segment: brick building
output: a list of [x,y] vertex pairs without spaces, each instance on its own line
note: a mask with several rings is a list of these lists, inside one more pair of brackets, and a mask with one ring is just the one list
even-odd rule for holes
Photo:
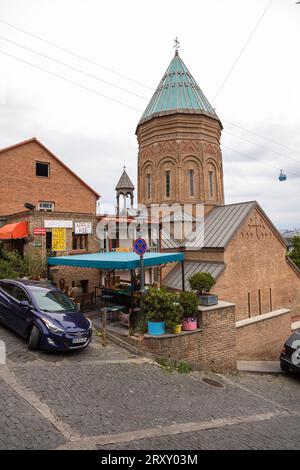
[[[65,246],[63,251],[57,251],[56,255],[92,252],[99,250],[99,241],[94,236],[97,222],[96,209],[100,196],[70,169],[54,154],[35,138],[0,150],[0,227],[0,238],[7,249],[18,249],[22,256],[32,246],[44,255],[53,251],[53,231],[58,228],[62,230],[65,238]],[[70,286],[77,280],[81,281],[85,291],[92,291],[94,286],[99,284],[99,274],[97,270],[72,270],[64,268],[53,269],[54,282],[59,283],[60,279],[64,279],[66,284]],[[9,232],[10,224],[15,224],[12,229],[19,226],[21,222],[26,227],[26,231],[21,238],[14,238],[13,230]],[[34,228],[45,228],[46,235],[35,235]]]
[[[202,271],[211,273],[217,281],[213,291],[224,301],[233,302],[236,306],[237,337],[247,338],[247,330],[254,339],[251,344],[255,347],[255,341],[261,341],[265,330],[265,342],[278,332],[278,337],[282,341],[278,328],[278,317],[285,316],[283,331],[287,333],[286,322],[290,322],[290,311],[295,318],[300,312],[300,272],[286,255],[286,245],[282,236],[256,201],[228,205],[224,204],[222,156],[220,142],[222,127],[221,121],[186,67],[177,51],[139,122],[136,131],[139,146],[138,161],[138,201],[148,206],[152,204],[182,205],[187,203],[204,205],[204,237],[200,232],[192,242],[190,237],[183,241],[173,237],[175,221],[184,223],[187,218],[192,218],[192,223],[196,223],[195,213],[189,214],[175,214],[168,239],[162,239],[162,248],[166,250],[185,250],[185,266],[186,288],[189,288],[188,279],[193,273]],[[165,270],[164,283],[173,289],[181,289],[181,266]],[[251,323],[238,323],[251,318]]]

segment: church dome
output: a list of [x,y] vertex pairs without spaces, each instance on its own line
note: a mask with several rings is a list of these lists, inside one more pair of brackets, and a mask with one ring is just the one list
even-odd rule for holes
[[179,113],[190,114],[201,114],[220,121],[213,108],[180,57],[177,49],[171,62],[151,99],[142,116],[137,126],[155,117],[171,114]]

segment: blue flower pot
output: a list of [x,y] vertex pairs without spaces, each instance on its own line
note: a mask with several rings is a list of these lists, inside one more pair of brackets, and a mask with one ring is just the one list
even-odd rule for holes
[[148,321],[148,334],[151,335],[161,335],[165,334],[166,330],[166,322],[164,321],[157,321],[159,322],[152,321]]

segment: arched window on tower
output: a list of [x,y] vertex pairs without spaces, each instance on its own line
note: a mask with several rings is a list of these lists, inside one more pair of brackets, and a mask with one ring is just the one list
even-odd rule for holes
[[151,197],[151,175],[149,172],[146,176],[146,184],[147,198],[150,199]]
[[170,188],[171,190],[170,186],[171,184],[170,177],[170,170],[167,170],[165,173],[165,191],[166,197],[170,197]]
[[214,174],[213,170],[209,170],[209,195],[211,198],[214,197]]
[[189,169],[188,171],[189,187],[189,194],[190,196],[194,196],[194,171],[193,169]]

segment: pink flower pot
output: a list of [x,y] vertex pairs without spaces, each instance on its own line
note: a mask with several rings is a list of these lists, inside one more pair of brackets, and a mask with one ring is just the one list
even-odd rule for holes
[[187,317],[189,318],[184,318],[182,324],[182,329],[185,331],[189,331],[198,329],[197,328],[197,317]]

